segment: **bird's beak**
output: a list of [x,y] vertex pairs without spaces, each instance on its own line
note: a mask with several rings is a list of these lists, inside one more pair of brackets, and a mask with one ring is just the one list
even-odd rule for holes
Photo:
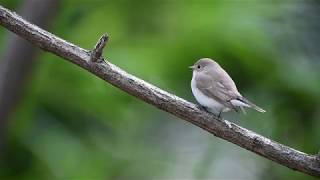
[[194,64],[193,66],[189,66],[190,69],[194,69]]

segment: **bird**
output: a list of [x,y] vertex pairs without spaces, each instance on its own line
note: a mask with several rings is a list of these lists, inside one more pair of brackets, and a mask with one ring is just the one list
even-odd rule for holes
[[200,58],[195,64],[189,67],[193,70],[191,84],[191,89],[194,96],[197,101],[205,110],[215,114],[220,118],[222,112],[234,111],[239,112],[239,108],[245,113],[244,107],[253,109],[257,111],[262,113],[267,112],[258,106],[251,102],[240,94],[237,88],[235,83],[225,70],[215,61],[209,58]]

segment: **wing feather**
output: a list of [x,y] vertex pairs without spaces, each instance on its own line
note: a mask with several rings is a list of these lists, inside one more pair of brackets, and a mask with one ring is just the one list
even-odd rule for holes
[[237,98],[238,94],[233,92],[234,90],[235,89],[230,86],[226,85],[226,84],[223,80],[214,78],[208,74],[199,74],[199,75],[196,80],[196,84],[199,90],[200,89],[207,96],[214,99],[225,106],[234,109],[236,108],[230,103],[230,100]]

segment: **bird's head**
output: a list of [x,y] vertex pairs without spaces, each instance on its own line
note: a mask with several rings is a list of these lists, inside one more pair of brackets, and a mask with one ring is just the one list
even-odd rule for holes
[[194,71],[192,72],[201,72],[209,70],[207,69],[212,69],[216,66],[218,65],[215,61],[209,58],[202,58],[200,59],[193,65],[188,68],[190,68]]

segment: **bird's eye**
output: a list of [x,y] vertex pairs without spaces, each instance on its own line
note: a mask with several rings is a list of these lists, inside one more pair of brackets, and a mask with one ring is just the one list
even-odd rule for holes
[[200,65],[198,65],[197,68],[200,69]]

